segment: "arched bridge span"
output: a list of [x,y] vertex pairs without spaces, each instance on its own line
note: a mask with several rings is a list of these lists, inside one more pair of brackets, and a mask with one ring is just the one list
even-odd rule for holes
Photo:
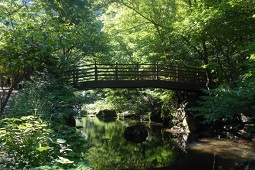
[[81,90],[97,88],[160,88],[176,90],[184,90],[193,91],[199,90],[206,87],[206,79],[207,81],[205,70],[195,68],[191,68],[178,66],[165,66],[157,64],[121,64],[117,63],[113,64],[100,64],[96,63],[94,64],[82,65],[74,67],[68,72],[66,79],[75,87]]

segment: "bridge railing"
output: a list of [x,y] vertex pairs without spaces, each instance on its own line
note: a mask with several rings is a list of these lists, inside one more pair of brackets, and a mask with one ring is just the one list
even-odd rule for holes
[[121,64],[117,63],[113,64],[100,64],[96,63],[94,64],[82,65],[74,67],[68,73],[66,78],[74,84],[91,81],[102,81],[111,80],[115,81],[122,80],[153,80],[169,81],[176,82],[187,82],[195,84],[201,84],[206,82],[206,77],[205,70],[178,66],[165,66],[155,63],[157,64]]

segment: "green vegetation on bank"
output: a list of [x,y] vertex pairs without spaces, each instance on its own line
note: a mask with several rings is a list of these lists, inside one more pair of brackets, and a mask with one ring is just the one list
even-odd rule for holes
[[[79,114],[83,104],[90,104],[96,101],[105,102],[119,113],[130,111],[140,118],[144,118],[148,115],[171,122],[173,115],[182,102],[190,102],[189,93],[175,92],[156,89],[151,90],[141,89],[130,90],[122,89],[115,90],[101,89],[79,93],[72,87],[66,84],[65,73],[74,66],[82,64],[99,63],[159,63],[165,65],[176,64],[204,69],[207,74],[207,89],[203,89],[203,96],[199,98],[194,108],[188,110],[190,116],[198,118],[201,122],[219,127],[223,130],[238,132],[242,129],[242,137],[250,139],[254,137],[255,89],[255,62],[255,1],[251,0],[188,0],[131,0],[127,1],[123,0],[79,0],[75,1],[65,0],[0,0],[0,117],[1,145],[0,158],[6,158],[2,165],[10,168],[51,166],[67,167],[76,165],[78,159],[85,159],[83,152],[86,148],[86,143],[72,126],[74,122],[73,117]],[[19,91],[15,97],[11,96],[16,89]]]
[[33,168],[44,169],[62,169],[79,167],[78,163],[82,160],[85,161],[84,153],[87,151],[87,144],[85,140],[73,125],[74,116],[78,115],[79,109],[74,108],[74,106],[78,106],[80,102],[80,96],[75,96],[73,88],[66,86],[57,84],[55,88],[53,84],[49,85],[37,78],[36,83],[26,84],[26,88],[19,91],[19,92],[11,102],[9,108],[0,122],[1,132],[0,140],[1,146],[1,157],[0,155],[1,168],[7,169],[9,168],[20,169],[24,168],[29,169]]

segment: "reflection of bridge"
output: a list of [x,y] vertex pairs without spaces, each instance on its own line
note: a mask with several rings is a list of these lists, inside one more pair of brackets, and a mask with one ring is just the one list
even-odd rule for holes
[[178,66],[164,66],[157,64],[100,64],[94,63],[96,64],[83,65],[75,67],[71,70],[66,78],[71,81],[74,86],[79,89],[102,88],[160,88],[178,90],[198,90],[206,86],[206,75],[205,70],[184,67]]

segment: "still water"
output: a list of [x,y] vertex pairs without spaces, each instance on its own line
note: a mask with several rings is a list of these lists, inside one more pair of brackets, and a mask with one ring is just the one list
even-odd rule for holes
[[[241,163],[245,161],[255,160],[255,146],[251,143],[240,141],[232,141],[220,139],[199,139],[195,141],[191,140],[189,134],[171,133],[167,130],[163,129],[160,124],[144,122],[129,121],[125,120],[103,121],[95,117],[87,117],[83,119],[83,128],[81,129],[82,133],[88,142],[89,148],[87,155],[89,166],[96,170],[100,170],[143,169],[155,169],[204,170],[220,170],[251,169],[251,166],[247,164],[242,165]],[[126,128],[138,124],[144,124],[149,132],[147,139],[142,143],[136,143],[126,140],[123,135]]]

